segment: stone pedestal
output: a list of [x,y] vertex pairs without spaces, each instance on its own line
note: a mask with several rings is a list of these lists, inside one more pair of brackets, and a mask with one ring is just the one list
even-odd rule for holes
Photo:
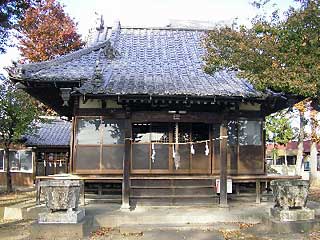
[[85,210],[83,209],[79,209],[75,211],[69,211],[63,212],[59,211],[53,212],[47,212],[39,213],[38,222],[39,224],[56,223],[66,223],[73,224],[81,222],[82,220],[85,216]]
[[301,209],[281,210],[283,209],[275,208],[271,208],[270,211],[270,216],[279,221],[283,222],[296,221],[300,221],[313,220],[315,217],[315,211],[312,209],[305,208]]
[[41,182],[41,188],[44,194],[47,210],[46,212],[39,213],[37,223],[33,224],[31,228],[31,235],[32,239],[36,238],[55,239],[61,238],[74,239],[83,238],[87,231],[85,229],[89,227],[90,224],[85,216],[85,209],[79,209],[80,189],[81,185],[80,181],[74,180],[49,180],[47,181]]
[[83,237],[88,236],[92,230],[92,218],[85,217],[83,220],[77,223],[67,224],[69,223],[41,223],[43,224],[36,223],[32,224],[30,228],[30,239],[44,239],[48,240],[67,239],[83,239]]

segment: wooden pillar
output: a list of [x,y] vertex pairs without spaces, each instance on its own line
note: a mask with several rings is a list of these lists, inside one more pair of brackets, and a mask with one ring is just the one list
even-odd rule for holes
[[236,195],[240,195],[240,183],[235,183],[236,191]]
[[226,122],[223,122],[220,127],[220,207],[228,207],[227,198],[227,126]]
[[261,203],[261,183],[260,179],[256,179],[256,203],[259,204]]
[[41,188],[40,183],[40,179],[36,179],[35,181],[36,189],[36,205],[40,205]]
[[80,190],[80,204],[81,206],[85,206],[85,181],[83,180],[81,181]]
[[67,167],[66,173],[73,173],[73,165],[74,157],[75,145],[74,147],[75,141],[75,134],[76,128],[75,121],[75,117],[72,117],[71,131],[70,138],[70,143],[69,152],[70,150],[68,157],[69,162],[67,163],[66,164],[66,169]]
[[132,141],[131,136],[131,121],[128,119],[126,119],[125,126],[125,150],[123,160],[123,169],[122,190],[122,204],[121,209],[124,210],[130,210],[130,173],[131,153],[131,145]]

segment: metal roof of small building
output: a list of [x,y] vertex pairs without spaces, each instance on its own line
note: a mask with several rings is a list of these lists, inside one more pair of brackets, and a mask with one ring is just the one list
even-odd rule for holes
[[92,42],[89,47],[46,62],[29,64],[20,66],[16,76],[22,79],[33,81],[81,81],[81,86],[74,91],[82,94],[113,95],[124,95],[191,96],[209,97],[214,96],[251,97],[263,97],[262,93],[258,91],[246,80],[238,77],[235,71],[221,71],[211,75],[204,72],[203,67],[204,63],[202,59],[206,51],[201,43],[206,31],[197,29],[151,28],[135,28],[121,27],[119,23],[112,28],[100,26],[94,36],[91,36]]
[[71,131],[71,123],[67,121],[56,119],[46,123],[41,123],[38,127],[37,131],[35,133],[31,134],[25,136],[24,139],[26,139],[25,145],[28,146],[34,146],[39,147],[44,146],[49,147],[69,147],[70,143]]

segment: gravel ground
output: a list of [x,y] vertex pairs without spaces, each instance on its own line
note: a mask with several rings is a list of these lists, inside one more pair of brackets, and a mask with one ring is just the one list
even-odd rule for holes
[[[143,232],[122,234],[119,229],[106,228],[101,228],[91,233],[90,237],[86,237],[85,240],[154,240],[208,240],[218,240],[222,239],[229,240],[320,240],[320,231],[308,233],[292,234],[267,234],[263,232],[253,235],[246,232],[245,229],[252,227],[248,225],[240,225],[240,229],[231,231],[223,230],[218,231],[188,230],[154,230]],[[20,221],[4,221],[0,219],[0,240],[25,240],[30,239],[29,234],[30,226],[33,221],[28,221],[24,220]],[[32,199],[34,196],[34,192],[17,192],[9,195],[0,194],[0,206],[10,205],[14,203],[28,199]],[[311,188],[309,199],[311,200],[320,202],[320,188]]]

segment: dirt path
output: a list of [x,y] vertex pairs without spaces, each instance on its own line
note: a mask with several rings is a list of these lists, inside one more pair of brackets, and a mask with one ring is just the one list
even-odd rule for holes
[[14,221],[2,223],[0,225],[0,239],[3,240],[16,240],[29,239],[29,232],[30,226],[33,221],[29,220],[22,220],[18,221]]

